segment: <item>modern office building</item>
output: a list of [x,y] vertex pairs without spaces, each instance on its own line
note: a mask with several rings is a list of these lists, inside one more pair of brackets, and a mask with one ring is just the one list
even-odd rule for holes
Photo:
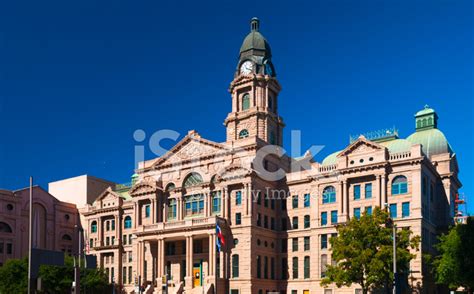
[[[346,148],[328,156],[321,162],[316,162],[309,151],[301,159],[280,154],[284,124],[279,114],[279,86],[269,44],[259,31],[259,20],[252,19],[250,32],[243,41],[233,80],[230,85],[229,112],[224,122],[226,130],[226,142],[216,142],[203,138],[195,131],[191,131],[165,155],[141,163],[130,185],[107,188],[93,203],[81,208],[89,252],[98,256],[98,264],[106,270],[110,278],[128,293],[136,291],[137,280],[145,286],[145,293],[162,293],[163,276],[167,277],[168,293],[211,293],[217,287],[217,293],[264,293],[275,291],[282,293],[359,293],[359,286],[337,288],[334,284],[322,289],[320,282],[331,259],[329,240],[336,232],[335,225],[371,212],[376,207],[387,207],[399,228],[408,227],[423,240],[410,266],[409,285],[422,288],[424,293],[437,293],[422,260],[422,255],[431,251],[437,233],[453,222],[453,200],[460,186],[456,155],[438,125],[438,115],[429,106],[417,112],[413,120],[414,132],[403,140],[395,129],[352,137]],[[218,223],[225,240],[219,253],[216,248],[216,227]]]

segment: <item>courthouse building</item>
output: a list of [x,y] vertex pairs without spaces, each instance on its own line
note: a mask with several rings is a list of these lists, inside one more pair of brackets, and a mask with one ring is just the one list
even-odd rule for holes
[[[388,207],[399,228],[408,227],[423,240],[410,267],[408,281],[411,286],[422,287],[425,294],[437,292],[422,261],[422,254],[431,252],[438,233],[453,222],[453,200],[460,186],[456,155],[438,126],[438,115],[429,106],[416,113],[413,120],[414,132],[403,140],[394,129],[352,137],[346,148],[333,153],[320,162],[313,160],[309,151],[301,159],[272,153],[263,158],[256,156],[272,145],[281,146],[284,123],[279,114],[279,94],[280,90],[269,44],[259,31],[259,20],[252,19],[250,32],[243,41],[233,81],[230,85],[229,113],[225,119],[226,142],[216,142],[203,138],[195,131],[191,131],[163,156],[140,163],[129,185],[120,185],[106,189],[93,203],[80,209],[86,234],[88,251],[97,256],[99,265],[108,273],[110,280],[121,286],[128,293],[134,293],[138,279],[148,293],[162,293],[163,276],[167,277],[168,293],[211,293],[217,288],[218,293],[266,293],[274,290],[283,293],[359,293],[359,286],[337,288],[334,284],[324,288],[319,285],[331,256],[329,238],[336,233],[335,225],[379,207]],[[218,223],[225,238],[221,253],[216,250],[216,227]],[[292,167],[302,162],[309,163],[296,170]]]

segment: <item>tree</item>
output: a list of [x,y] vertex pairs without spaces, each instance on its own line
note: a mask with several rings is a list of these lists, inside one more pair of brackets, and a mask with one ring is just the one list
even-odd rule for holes
[[434,258],[432,263],[435,274],[435,279],[436,283],[445,285],[452,289],[456,289],[459,287],[465,287],[471,294],[474,289],[474,220],[468,217],[467,224],[459,224],[450,229],[448,233],[439,238],[439,243],[435,245],[439,254]]
[[[42,280],[42,289],[39,293],[55,294],[70,293],[74,276],[74,261],[73,257],[66,255],[64,266],[41,265],[39,271],[39,276]],[[28,283],[28,260],[25,258],[20,260],[16,259],[9,259],[0,269],[0,294],[19,293],[27,293]],[[81,268],[81,293],[104,293],[111,289],[105,272],[101,269],[89,269]]]
[[[375,208],[372,215],[364,213],[360,219],[352,218],[346,223],[337,226],[337,236],[330,238],[332,258],[335,264],[327,266],[325,276],[321,282],[321,286],[326,286],[331,283],[335,283],[337,287],[348,286],[354,283],[360,285],[364,294],[371,290],[384,287],[388,287],[392,285],[393,277],[393,272],[392,268],[393,260],[393,252],[392,229],[386,227],[389,217],[388,212],[379,208]],[[420,239],[419,236],[411,237],[412,233],[409,229],[399,229],[397,232],[397,268],[399,272],[404,272],[408,271],[409,263],[415,256],[415,254],[410,253],[410,249],[418,249]]]
[[10,259],[6,261],[4,265],[0,269],[0,294],[19,293],[17,294],[27,293],[28,285],[28,262],[26,258],[22,259]]

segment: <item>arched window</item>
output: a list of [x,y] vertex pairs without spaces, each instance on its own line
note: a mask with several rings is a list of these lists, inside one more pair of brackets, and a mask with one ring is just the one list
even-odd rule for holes
[[168,200],[168,220],[171,220],[176,219],[177,213],[177,203],[176,199],[172,198]]
[[392,195],[406,194],[408,189],[407,178],[404,176],[398,176],[394,178],[392,182]]
[[431,126],[433,124],[433,120],[432,117],[429,117],[428,120],[428,126]]
[[323,191],[323,201],[322,199],[323,204],[330,203],[334,203],[336,200],[336,191],[334,187],[332,186],[327,186]]
[[62,237],[62,240],[68,241],[72,241],[72,239],[70,235],[66,234],[65,233]]
[[232,277],[234,278],[238,278],[239,276],[239,256],[238,254],[234,254],[233,256],[232,254]]
[[247,138],[249,135],[249,133],[247,129],[244,129],[239,132],[239,137],[240,139],[245,138]]
[[417,128],[421,128],[421,125],[422,121],[421,120],[417,120],[416,125]]
[[167,185],[165,189],[165,191],[169,192],[175,189],[176,188],[174,183],[171,183],[167,184]]
[[242,98],[242,110],[246,110],[249,109],[250,105],[250,98],[249,94],[244,94]]
[[427,126],[427,122],[426,118],[424,119],[423,119],[422,123],[422,127],[426,127]]
[[203,180],[200,174],[193,172],[187,176],[183,183],[183,187],[189,187],[196,186],[202,183],[203,181]]
[[91,224],[91,233],[96,233],[97,231],[97,222],[95,221],[94,220]]
[[12,233],[12,229],[11,228],[7,223],[1,222],[0,223],[0,233]]
[[124,229],[128,229],[132,228],[132,220],[130,216],[126,216],[124,220]]

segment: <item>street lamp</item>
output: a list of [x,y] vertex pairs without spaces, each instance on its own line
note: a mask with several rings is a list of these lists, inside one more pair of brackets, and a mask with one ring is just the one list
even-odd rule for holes
[[[392,228],[393,251],[393,269],[394,275],[393,290],[393,294],[397,294],[397,273],[396,254],[396,230],[397,226],[396,225],[391,217],[389,217],[386,222],[386,224],[385,224],[387,228]],[[388,210],[389,205],[388,203],[384,203],[385,208]]]

